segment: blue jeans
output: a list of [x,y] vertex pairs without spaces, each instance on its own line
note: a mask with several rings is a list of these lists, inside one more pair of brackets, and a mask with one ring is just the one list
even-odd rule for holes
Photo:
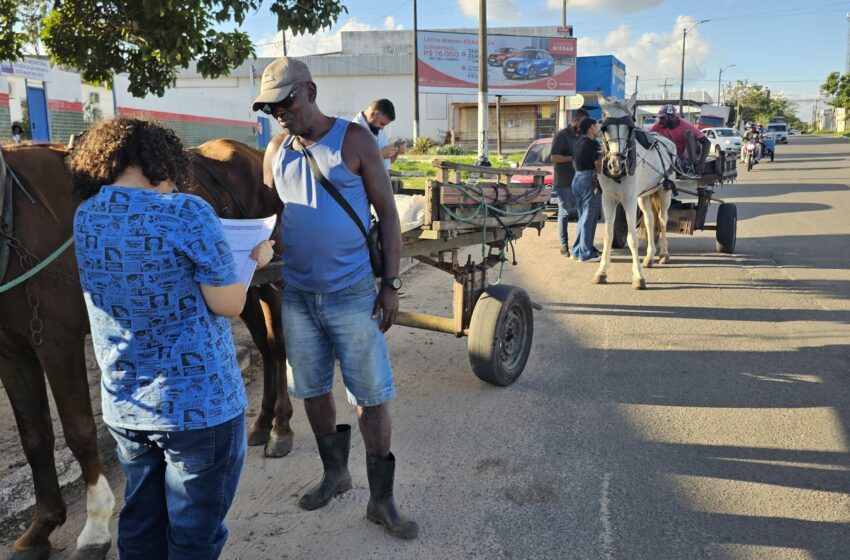
[[214,560],[219,558],[228,534],[224,519],[235,495],[247,448],[244,413],[215,427],[181,431],[137,431],[107,426],[117,445],[117,454],[126,475],[125,501],[118,520],[118,547],[121,560]]
[[312,398],[332,391],[334,372],[334,359],[338,359],[350,403],[364,407],[377,406],[394,398],[395,392],[392,370],[385,338],[380,329],[381,316],[373,320],[372,314],[378,293],[372,274],[339,291],[324,293],[302,291],[290,285],[285,285],[283,293],[283,320],[287,358],[287,377],[290,396],[301,399]]
[[571,255],[581,260],[593,257],[595,253],[593,244],[601,200],[593,191],[593,170],[577,171],[573,179],[571,188],[578,210],[577,234],[571,250]]
[[557,223],[561,246],[568,247],[568,217],[569,209],[575,207],[575,201],[572,192],[571,187],[554,187],[558,197],[558,206]]

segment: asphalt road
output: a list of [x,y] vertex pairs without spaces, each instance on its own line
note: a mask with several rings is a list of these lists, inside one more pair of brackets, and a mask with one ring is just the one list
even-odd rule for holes
[[[532,233],[517,242],[518,266],[506,268],[502,282],[523,286],[544,309],[535,313],[533,354],[521,379],[506,389],[483,384],[470,371],[464,339],[395,326],[388,334],[399,394],[393,405],[397,503],[421,524],[421,538],[410,543],[393,540],[364,518],[368,494],[362,438],[354,434],[351,461],[354,489],[317,512],[300,511],[296,499],[319,475],[319,461],[300,402],[296,404],[294,451],[285,459],[265,459],[252,448],[229,522],[231,534],[224,559],[328,558],[473,559],[847,559],[850,555],[850,307],[850,143],[833,138],[793,136],[788,146],[778,146],[776,162],[762,164],[717,194],[739,208],[737,254],[715,254],[713,231],[670,237],[671,263],[646,272],[648,290],[632,291],[627,253],[617,250],[605,287],[590,284],[596,265],[562,258],[552,222],[539,237]],[[445,273],[420,267],[407,276],[402,308],[448,315],[451,303],[451,280]],[[68,523],[56,533],[57,559],[65,557],[83,524],[81,492],[76,492]],[[337,387],[339,421],[357,423],[341,389]],[[249,396],[255,404],[260,383],[252,383]],[[120,473],[112,472],[113,487],[121,489]]]

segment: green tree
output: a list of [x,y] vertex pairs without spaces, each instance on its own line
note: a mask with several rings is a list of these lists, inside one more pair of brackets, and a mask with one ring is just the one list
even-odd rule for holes
[[[117,73],[129,73],[131,93],[139,98],[151,92],[162,97],[166,88],[174,84],[178,71],[195,61],[198,71],[205,77],[214,78],[224,75],[256,53],[247,33],[238,30],[247,15],[260,9],[263,0],[64,0],[56,3],[41,21],[44,25],[40,37],[54,62],[79,69],[85,82],[106,83]],[[273,0],[268,9],[277,17],[277,27],[293,34],[314,33],[333,24],[347,9],[340,0]],[[15,59],[21,56],[28,35],[17,31],[22,6],[29,6],[32,0],[0,0],[0,59]],[[228,25],[236,25],[236,30],[221,30]]]
[[49,13],[53,4],[53,0],[31,0],[19,6],[21,26],[26,36],[26,44],[24,45],[32,54],[41,55],[41,43],[40,39],[44,25],[44,20]]
[[788,124],[799,128],[803,124],[796,114],[796,108],[793,102],[778,96],[772,95],[770,90],[765,86],[757,83],[739,82],[729,86],[725,93],[725,104],[731,107],[733,114],[740,103],[741,114],[737,117],[737,121],[766,123],[775,117],[783,117]]
[[825,83],[820,86],[820,90],[824,93],[833,97],[829,104],[835,107],[850,109],[850,74],[839,75],[839,72],[832,72],[827,78]]

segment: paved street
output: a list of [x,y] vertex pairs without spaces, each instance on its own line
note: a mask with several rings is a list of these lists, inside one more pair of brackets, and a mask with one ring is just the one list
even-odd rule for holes
[[[714,231],[670,238],[671,264],[646,271],[647,291],[632,291],[627,250],[616,251],[607,286],[590,284],[597,264],[575,263],[560,255],[553,221],[537,236],[532,232],[517,243],[518,266],[506,268],[503,282],[523,286],[544,309],[536,312],[533,353],[523,376],[509,388],[482,384],[470,371],[464,339],[395,326],[388,335],[400,395],[393,404],[397,502],[420,523],[421,537],[414,542],[396,542],[364,518],[368,494],[362,438],[353,435],[351,461],[354,489],[315,513],[299,510],[296,498],[318,477],[320,464],[301,404],[296,402],[294,451],[285,459],[264,459],[259,449],[251,449],[235,505],[229,517],[231,535],[223,558],[246,560],[301,558],[684,560],[697,559],[847,559],[850,544],[850,142],[833,138],[792,136],[789,145],[778,146],[776,162],[759,165],[717,195],[738,205],[738,242],[736,255],[715,254]],[[451,279],[440,271],[419,267],[407,275],[402,309],[449,315],[451,304]],[[55,533],[56,559],[65,558],[85,520],[81,490],[70,495],[69,521]],[[339,421],[356,424],[355,415],[337,386]],[[260,382],[248,385],[253,407],[258,404]],[[112,472],[116,494],[124,488],[118,472]]]

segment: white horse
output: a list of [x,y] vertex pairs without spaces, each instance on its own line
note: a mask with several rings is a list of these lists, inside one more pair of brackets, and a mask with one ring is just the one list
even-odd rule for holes
[[[664,188],[664,181],[673,174],[672,168],[676,152],[675,144],[660,135],[647,135],[651,145],[647,149],[636,137],[645,133],[636,127],[631,115],[636,99],[634,95],[626,102],[607,98],[600,93],[599,102],[603,113],[602,134],[602,172],[598,177],[602,193],[602,203],[605,220],[604,246],[599,268],[593,278],[595,284],[607,283],[607,273],[611,258],[611,251],[617,203],[622,204],[628,225],[628,245],[632,254],[633,289],[645,289],[645,281],[639,260],[639,241],[637,235],[637,210],[639,206],[644,217],[648,243],[647,253],[643,263],[644,267],[650,268],[656,255],[660,255],[660,265],[669,261],[666,233],[668,214],[672,196],[670,191]],[[653,232],[658,232],[658,250]]]

